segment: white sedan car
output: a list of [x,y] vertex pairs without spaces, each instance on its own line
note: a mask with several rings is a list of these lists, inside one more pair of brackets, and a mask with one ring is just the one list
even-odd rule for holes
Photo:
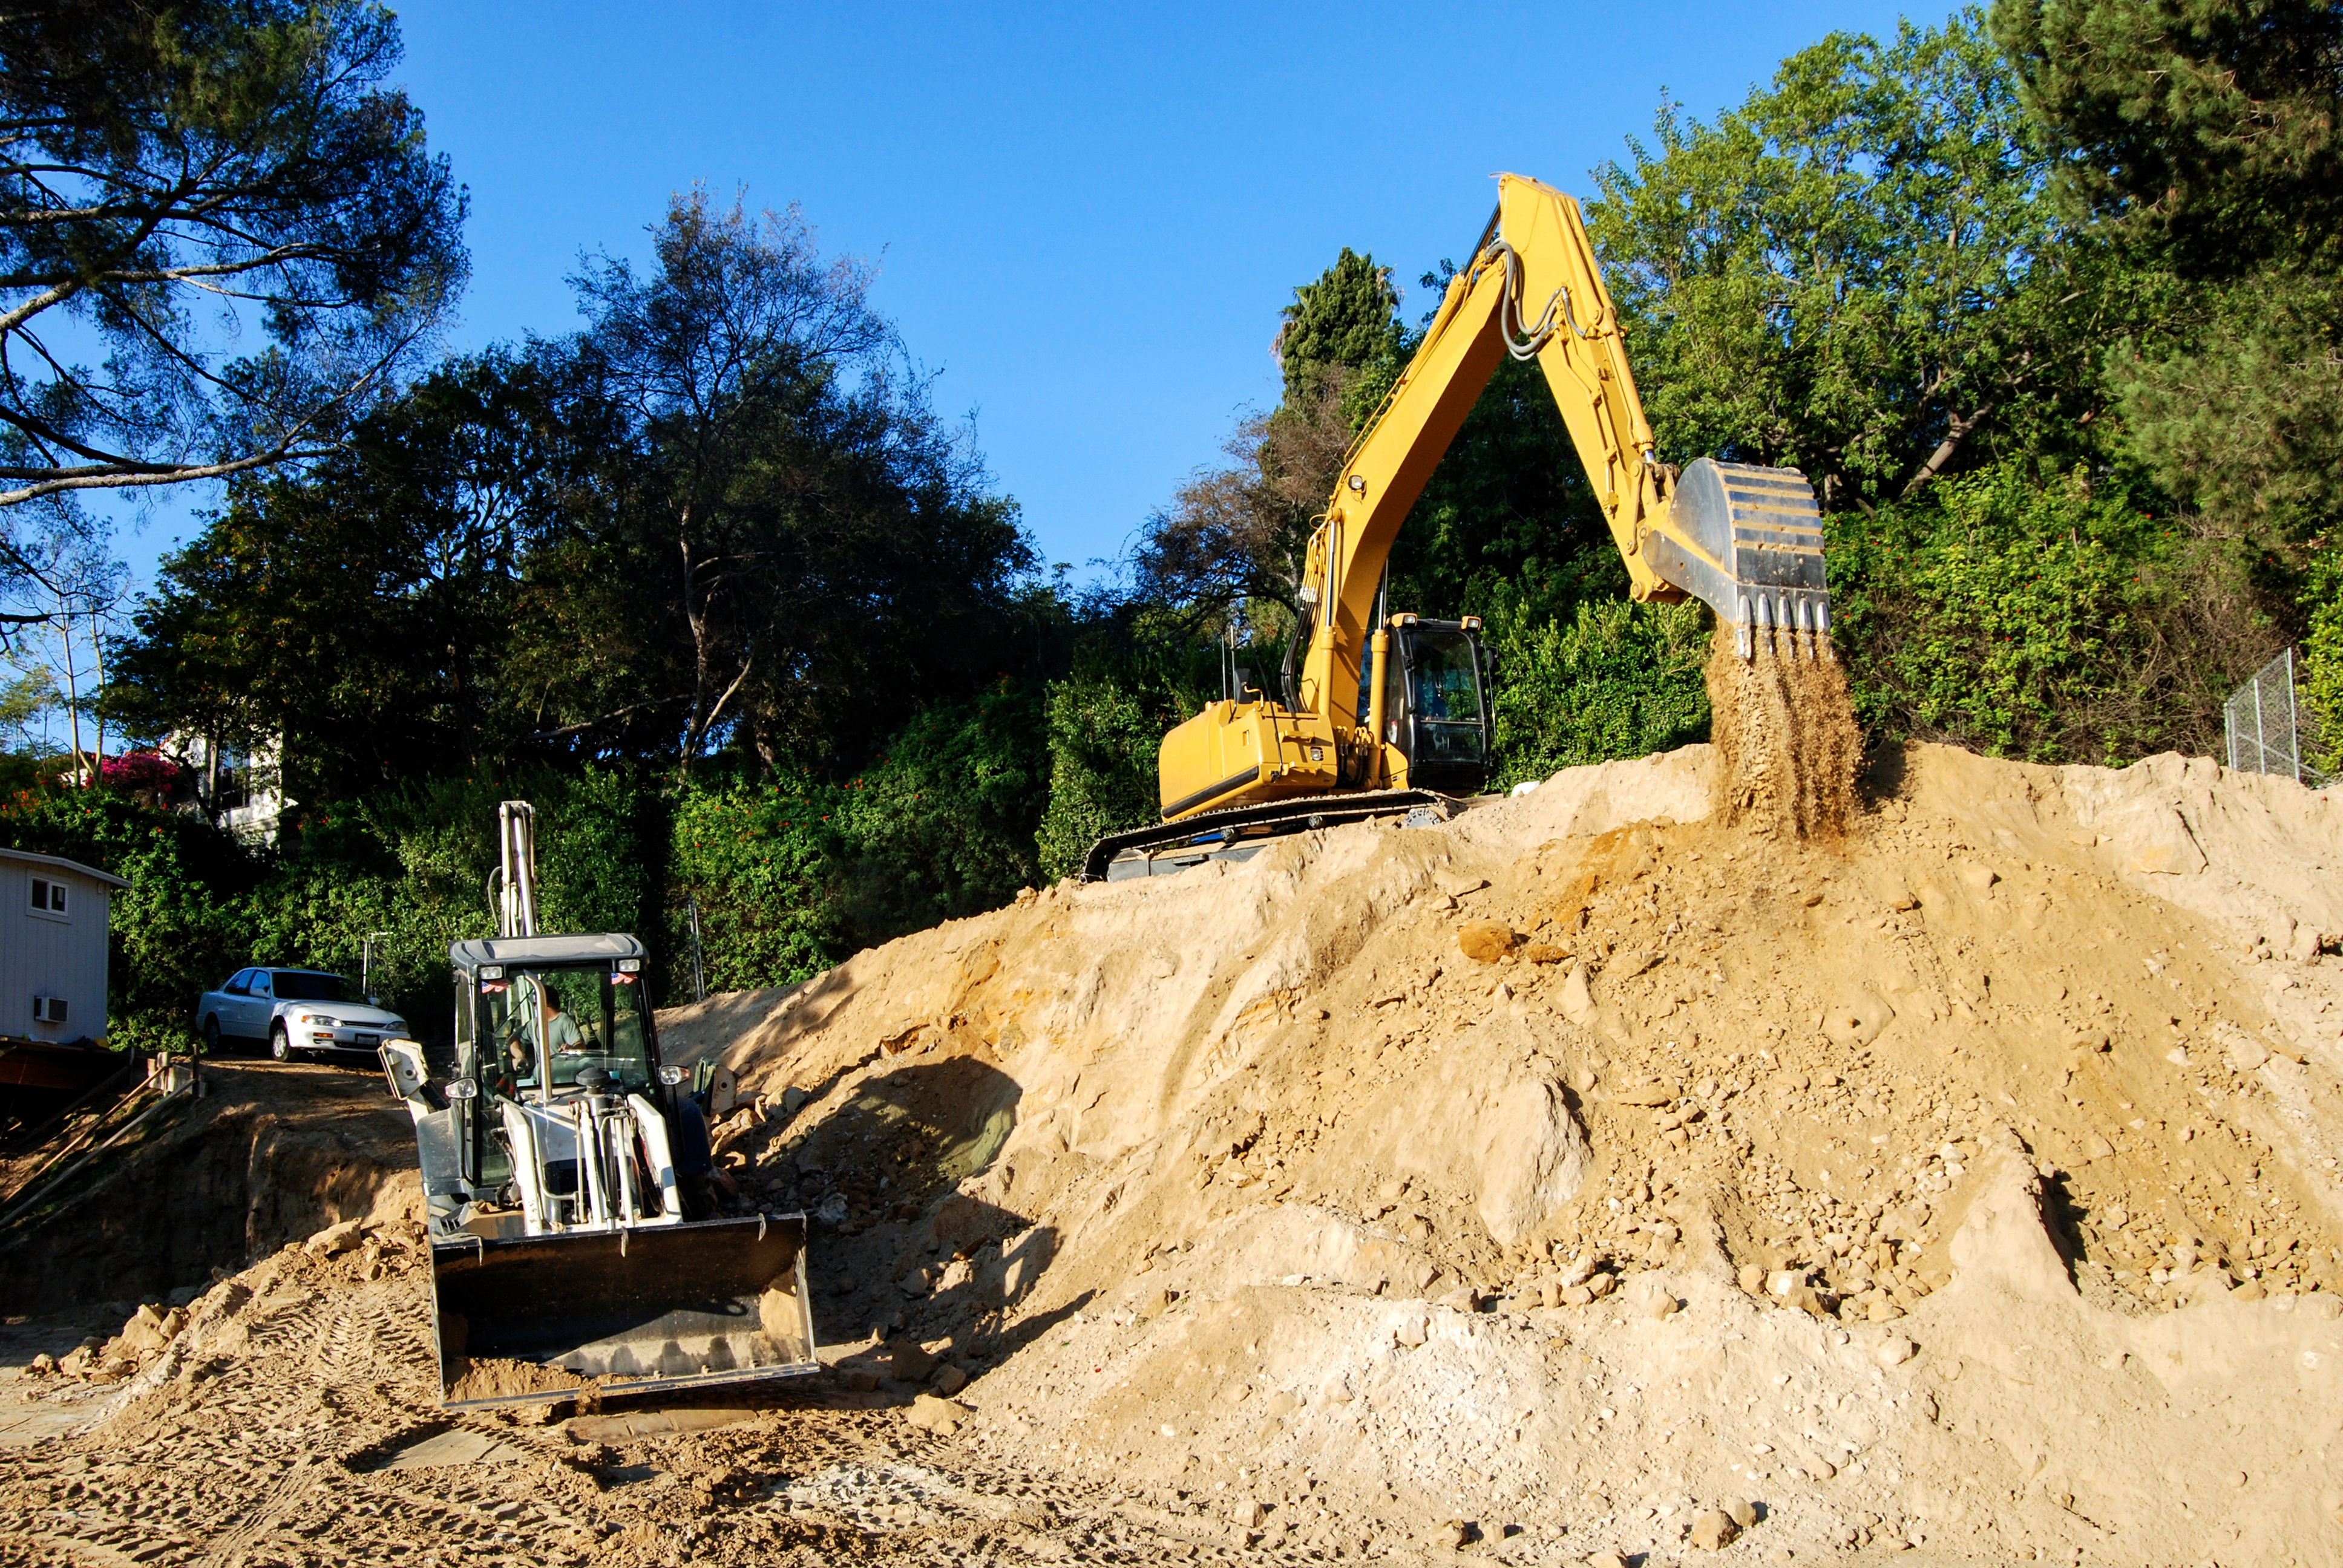
[[407,1025],[397,1014],[369,1002],[346,977],[327,971],[280,968],[256,968],[240,970],[219,989],[203,993],[196,1010],[197,1026],[208,1050],[216,1056],[228,1038],[266,1042],[271,1055],[281,1062],[297,1054],[317,1055],[339,1050],[373,1055],[384,1039],[407,1036]]

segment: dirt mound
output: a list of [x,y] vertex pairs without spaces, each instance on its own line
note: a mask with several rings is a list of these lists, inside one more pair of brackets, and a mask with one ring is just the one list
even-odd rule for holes
[[0,1446],[15,1449],[0,1473],[0,1562],[68,1564],[94,1562],[512,1562],[623,1564],[1113,1560],[1234,1559],[1242,1533],[1128,1498],[1066,1486],[944,1448],[966,1407],[840,1379],[719,1392],[719,1399],[596,1415],[558,1412],[450,1413],[438,1409],[429,1333],[430,1289],[418,1231],[395,1222],[338,1224],[219,1283],[184,1310],[134,1318],[117,1335],[67,1356],[72,1367],[0,1379]]
[[112,1320],[71,1368],[0,1387],[0,1431],[53,1432],[13,1460],[0,1505],[35,1524],[35,1552],[294,1559],[515,1554],[565,1561],[1322,1560],[1671,1561],[1694,1544],[1777,1561],[1919,1547],[1914,1561],[2343,1562],[2338,1047],[2343,829],[2324,796],[2172,757],[2115,771],[2017,767],[1922,747],[1875,760],[1869,804],[1835,842],[1712,812],[1725,759],[1700,749],[1573,772],[1436,829],[1340,828],[1172,879],[1053,890],[867,953],[798,988],[719,999],[666,1020],[669,1039],[734,1068],[742,1101],[715,1130],[739,1201],[814,1211],[817,1312],[835,1375],[779,1396],[722,1391],[723,1408],[606,1411],[534,1423],[435,1410],[426,1269],[401,1223],[341,1225],[170,1310]]
[[385,1094],[379,1075],[329,1066],[213,1062],[203,1067],[203,1097],[177,1115],[167,1133],[141,1144],[133,1157],[93,1174],[66,1206],[0,1251],[0,1312],[31,1315],[97,1301],[134,1303],[197,1288],[334,1221],[399,1212],[421,1198],[409,1120]]
[[[1295,837],[1248,861],[1149,882],[1050,889],[1000,912],[904,940],[768,1000],[727,1054],[751,1101],[719,1134],[753,1195],[836,1218],[816,1252],[825,1333],[905,1336],[981,1375],[967,1396],[1031,1432],[1023,1452],[1066,1471],[1224,1493],[1282,1489],[1288,1516],[1416,1521],[1429,1533],[1499,1513],[1549,1544],[1662,1549],[1729,1492],[1772,1510],[1755,1533],[1794,1546],[1946,1532],[1980,1550],[2202,1556],[2284,1517],[2335,1532],[2305,1450],[2327,1440],[2300,1356],[2330,1365],[2338,1237],[2336,970],[2318,955],[2343,916],[2329,876],[2343,834],[2320,796],[2174,757],[2116,772],[2017,767],[1925,747],[1883,759],[1875,806],[1833,845],[1708,814],[1720,759],[1702,749],[1574,773],[1441,829],[1354,828]],[[2233,1443],[2186,1441],[2171,1412],[2205,1394],[2197,1362],[2223,1343],[2228,1386],[2259,1413]],[[1827,821],[1827,790],[1805,790],[1798,827]]]

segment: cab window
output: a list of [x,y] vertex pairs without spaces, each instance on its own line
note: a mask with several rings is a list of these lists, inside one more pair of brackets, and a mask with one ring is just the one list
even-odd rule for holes
[[1414,642],[1413,667],[1408,671],[1412,713],[1417,721],[1416,760],[1481,762],[1483,753],[1480,684],[1473,642],[1460,634],[1419,636]]
[[503,977],[478,983],[481,1070],[494,1091],[511,1098],[526,1091],[557,1092],[573,1086],[588,1068],[601,1068],[618,1092],[642,1091],[650,1086],[650,1032],[639,975],[586,966],[528,969],[508,966]]

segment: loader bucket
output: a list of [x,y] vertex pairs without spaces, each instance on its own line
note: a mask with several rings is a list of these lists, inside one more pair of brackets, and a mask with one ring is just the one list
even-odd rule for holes
[[1735,627],[1738,652],[1746,659],[1761,649],[1789,658],[1828,658],[1830,612],[1821,517],[1812,490],[1800,470],[1725,463],[1704,457],[1686,466],[1674,488],[1668,509],[1641,548],[1663,578],[1709,604],[1721,622]]
[[434,1242],[432,1262],[442,1403],[454,1410],[549,1402],[571,1397],[588,1380],[604,1394],[697,1388],[818,1372],[805,1266],[806,1218],[797,1214],[504,1240],[470,1237]]

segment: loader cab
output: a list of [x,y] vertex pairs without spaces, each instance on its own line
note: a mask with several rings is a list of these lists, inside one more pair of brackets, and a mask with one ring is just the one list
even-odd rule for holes
[[512,1179],[511,1152],[499,1131],[501,1102],[556,1109],[591,1092],[621,1098],[639,1094],[659,1106],[673,1101],[673,1089],[662,1075],[647,985],[647,952],[635,937],[600,933],[462,941],[451,948],[456,995],[454,1080],[470,1085],[469,1092],[450,1099],[465,1185],[483,1195],[494,1193]]
[[[1489,660],[1481,639],[1479,617],[1438,621],[1403,612],[1388,618],[1389,648],[1383,671],[1383,742],[1399,749],[1407,760],[1406,786],[1459,797],[1477,794],[1484,788],[1490,766]],[[1363,671],[1358,706],[1359,722],[1368,721],[1374,675],[1372,658]]]

